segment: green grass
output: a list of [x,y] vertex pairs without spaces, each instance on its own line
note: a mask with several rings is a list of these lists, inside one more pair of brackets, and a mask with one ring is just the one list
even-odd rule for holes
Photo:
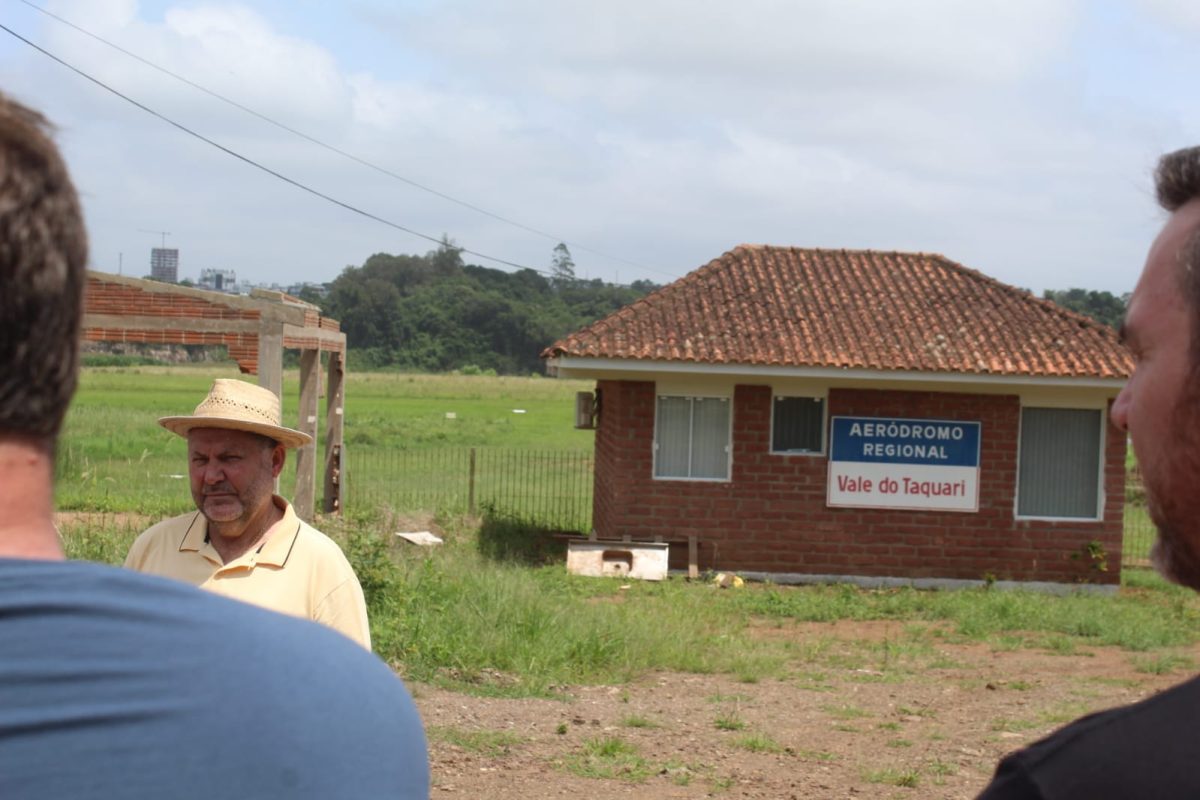
[[569,756],[564,761],[564,767],[570,772],[582,777],[597,779],[618,779],[634,782],[642,782],[660,770],[641,756],[635,746],[617,737],[603,737],[586,741],[580,751]]
[[1172,653],[1164,653],[1133,659],[1133,665],[1138,672],[1159,675],[1172,673],[1181,670],[1194,670],[1195,663],[1194,659],[1186,654]]
[[494,757],[506,755],[512,746],[520,744],[524,741],[521,737],[506,731],[468,730],[455,727],[430,726],[425,732],[431,741],[448,743],[468,751]]
[[920,780],[920,771],[913,768],[880,768],[882,769],[864,770],[863,777],[867,782],[877,784],[884,784],[898,787],[915,788],[919,786]]
[[348,536],[346,547],[368,595],[376,651],[402,666],[407,675],[476,691],[513,696],[553,694],[553,686],[582,683],[623,683],[648,670],[659,668],[698,673],[721,672],[740,674],[751,670],[780,671],[787,657],[780,651],[765,654],[744,646],[745,620],[710,602],[712,595],[682,581],[634,582],[624,591],[619,581],[582,578],[566,574],[560,565],[539,569],[483,557],[469,531],[448,529],[447,544],[432,553],[364,533]]
[[915,708],[905,706],[901,706],[897,709],[897,713],[903,716],[914,716],[924,718],[931,718],[936,717],[936,712],[927,706],[922,706]]
[[625,727],[639,729],[654,729],[660,727],[658,724],[648,718],[637,715],[627,715],[620,720],[619,724]]
[[[574,396],[577,391],[591,391],[595,386],[589,381],[512,377],[375,373],[348,374],[346,390],[346,436],[348,445],[417,449],[453,446],[486,446],[541,449],[580,450],[591,448],[593,431],[574,429]],[[298,393],[298,385],[290,389],[285,375],[285,392]]]
[[1031,730],[1039,727],[1044,724],[1042,720],[1022,720],[1005,717],[1001,717],[992,720],[990,724],[990,730],[997,732],[1019,732]]
[[[591,470],[587,458],[592,448],[593,432],[573,427],[574,394],[593,389],[591,382],[529,378],[387,373],[351,373],[346,378],[345,425],[347,480],[347,507],[466,512],[469,448],[480,448],[476,493],[477,507],[507,503],[537,515],[564,496],[580,509],[564,526],[586,529],[590,512]],[[174,367],[137,366],[83,369],[79,389],[67,418],[59,448],[56,501],[60,510],[135,511],[163,517],[190,509],[184,442],[155,424],[158,417],[190,413],[216,377],[241,377],[230,363]],[[284,374],[284,423],[295,427],[299,372],[292,369]],[[291,457],[281,479],[282,493],[293,496],[295,457]],[[532,462],[514,462],[511,453],[539,452]],[[322,404],[318,423],[323,431],[325,411]]]
[[743,694],[733,694],[729,695],[720,693],[716,693],[708,696],[706,700],[711,703],[735,703],[746,702],[752,699],[751,696]]
[[846,704],[840,705],[826,705],[821,708],[831,716],[837,719],[848,720],[861,718],[869,716],[869,712],[852,705]]
[[721,713],[714,720],[714,725],[718,730],[727,731],[738,731],[746,728],[746,724],[735,712]]
[[776,754],[784,752],[784,748],[768,735],[763,733],[751,733],[736,740],[735,745],[749,752],[757,753]]
[[[994,643],[1004,638],[1018,647],[1042,647],[1047,639],[1086,648],[1108,644],[1129,650],[1149,673],[1187,667],[1178,650],[1197,642],[1200,599],[1149,574],[1136,574],[1117,597],[1082,594],[1059,597],[1033,593],[986,591],[861,590],[853,587],[785,587],[751,584],[741,592],[715,593],[703,584],[676,580],[632,583],[567,575],[557,560],[545,568],[504,557],[504,548],[481,539],[478,527],[461,518],[439,520],[447,543],[435,550],[413,547],[374,531],[389,529],[368,518],[318,523],[342,542],[368,597],[375,650],[408,677],[481,694],[555,697],[561,685],[622,684],[654,670],[767,677],[819,689],[849,664],[861,663],[877,670],[884,662],[879,642],[847,643],[755,639],[748,628],[751,619],[767,617],[775,620],[904,619],[888,642],[888,670],[913,675],[939,656],[926,645],[931,634],[914,622],[951,631],[955,640]],[[69,556],[113,563],[120,562],[144,521],[103,514],[64,525],[64,541]],[[834,701],[825,710],[840,720],[862,717],[862,709]],[[708,697],[714,703],[737,703],[744,697],[730,693]],[[922,713],[901,707],[901,715]]]
[[[1137,651],[1179,646],[1196,641],[1200,602],[1192,592],[1169,586],[1159,578],[1133,570],[1127,590],[1114,597],[1081,592],[1054,598],[1036,592],[976,590],[926,591],[911,589],[864,591],[848,586],[809,587],[802,591],[768,586],[759,591],[740,592],[731,596],[749,615],[812,621],[886,619],[949,622],[956,635],[972,640],[1019,647],[1029,646],[1028,633],[1046,634],[1036,643],[1060,652],[1074,645],[1113,645]],[[853,663],[849,658],[844,666],[860,666]]]
[[60,532],[65,553],[68,558],[110,564],[121,564],[134,540],[144,527],[149,527],[150,521],[143,522],[101,514],[86,520],[62,525]]

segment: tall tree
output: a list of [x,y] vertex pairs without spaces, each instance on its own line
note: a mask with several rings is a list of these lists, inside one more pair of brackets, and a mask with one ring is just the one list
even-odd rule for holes
[[446,276],[455,275],[463,269],[463,261],[461,256],[462,250],[447,234],[444,234],[437,250],[430,252],[427,257],[431,263],[436,274]]
[[560,242],[554,247],[551,266],[552,282],[556,288],[568,287],[576,282],[575,264],[566,243]]

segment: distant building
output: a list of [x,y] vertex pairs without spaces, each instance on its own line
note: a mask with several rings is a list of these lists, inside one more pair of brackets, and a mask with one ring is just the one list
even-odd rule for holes
[[198,285],[202,288],[234,294],[238,292],[236,271],[208,268],[201,271]]
[[178,283],[179,250],[174,248],[152,248],[151,259],[151,279],[173,283]]
[[285,290],[286,293],[295,297],[299,297],[306,289],[314,293],[317,297],[325,298],[329,292],[328,284],[312,282],[303,282],[289,285]]

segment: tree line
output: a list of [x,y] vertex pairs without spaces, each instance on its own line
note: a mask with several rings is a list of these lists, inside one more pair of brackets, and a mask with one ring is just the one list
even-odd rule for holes
[[372,254],[360,267],[349,266],[329,285],[323,297],[314,292],[302,292],[302,299],[316,303],[326,314],[339,320],[347,339],[353,369],[392,367],[422,371],[476,369],[504,374],[525,374],[542,371],[540,352],[556,340],[632,302],[659,287],[650,281],[636,281],[628,286],[578,278],[568,246],[559,243],[547,273],[526,269],[510,272],[464,263],[459,249],[446,238],[439,248],[423,255]]
[[1044,290],[1043,298],[1054,302],[1061,306],[1089,317],[1116,330],[1121,327],[1130,295],[1129,293],[1118,296],[1106,291],[1097,291],[1078,288],[1072,288],[1064,290]]

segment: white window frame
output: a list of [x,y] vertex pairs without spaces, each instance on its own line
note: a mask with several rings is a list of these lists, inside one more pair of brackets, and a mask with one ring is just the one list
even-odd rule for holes
[[[690,394],[661,392],[655,394],[655,423],[652,443],[652,479],[663,481],[680,481],[718,483],[729,483],[732,478],[732,455],[733,401],[731,397],[720,395]],[[664,398],[684,398],[693,402],[693,409],[695,400],[718,400],[729,404],[729,410],[724,447],[726,455],[725,476],[719,478],[680,476],[667,476],[658,474],[659,428],[658,410],[659,400]],[[691,450],[693,442],[693,431],[689,425],[689,472],[691,461]]]
[[[1103,521],[1106,498],[1104,482],[1106,459],[1107,416],[1106,409],[1082,405],[1067,406],[1056,403],[1043,403],[1031,402],[1020,405],[1017,433],[1017,455],[1014,478],[1013,514],[1015,520],[1029,520],[1082,523]],[[1098,439],[1099,445],[1097,471],[1097,505],[1094,517],[1088,517],[1033,515],[1023,515],[1019,514],[1021,485],[1020,474],[1023,455],[1021,445],[1023,435],[1024,413],[1027,408],[1087,411],[1098,411]]]
[[[826,393],[822,395],[787,392],[772,393],[768,445],[770,454],[775,455],[805,457],[820,457],[825,455],[828,447],[828,432],[829,418],[828,397]],[[818,450],[774,450],[774,435],[776,402],[777,398],[796,398],[816,400],[821,401],[822,416],[820,430],[820,445]]]

